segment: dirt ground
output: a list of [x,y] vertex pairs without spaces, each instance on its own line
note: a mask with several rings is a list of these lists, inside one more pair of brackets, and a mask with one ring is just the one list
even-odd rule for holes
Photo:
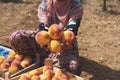
[[[119,12],[115,12],[111,11],[110,13],[104,13],[99,10],[95,7],[90,7],[89,5],[85,5],[83,6],[84,10],[84,13],[80,28],[78,34],[77,39],[79,43],[80,63],[79,75],[85,79],[83,80],[120,80],[120,12],[120,5],[119,8],[116,10],[119,10]],[[29,29],[34,30],[36,29],[38,25],[37,10],[38,5],[40,2],[40,0],[23,0],[23,3],[22,1],[17,3],[15,2],[10,2],[6,3],[4,2],[0,2],[0,44],[8,46],[10,46],[9,41],[10,34],[17,30],[21,29],[25,29],[27,30]]]

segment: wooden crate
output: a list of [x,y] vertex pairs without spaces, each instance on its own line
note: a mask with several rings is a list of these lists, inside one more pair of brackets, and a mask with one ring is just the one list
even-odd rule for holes
[[[71,77],[71,79],[69,80],[84,80],[84,79],[76,75],[69,73],[68,73]],[[11,78],[11,80],[18,80],[20,78],[22,74],[20,75],[19,75],[15,77]],[[41,67],[36,69],[37,70],[41,71],[42,74],[43,68],[44,67]],[[53,67],[53,71],[56,71],[60,69],[56,67]],[[28,73],[31,71],[27,72]],[[23,74],[24,74],[24,73],[23,72]],[[34,70],[35,70],[35,69],[34,69]]]
[[[28,73],[29,73],[34,70],[38,70],[41,74],[43,71],[43,67],[45,66],[36,68],[32,67],[32,70],[26,71],[23,72],[23,73],[16,76],[11,77],[11,80],[18,80],[23,74]],[[52,60],[47,58],[48,59],[45,59],[44,65],[47,66],[52,66],[53,68],[54,73],[55,72],[59,70],[60,70],[60,69],[52,65]],[[67,73],[66,71],[67,75],[69,75],[71,79],[69,80],[84,80],[84,79],[78,76],[68,72]],[[28,69],[29,69],[29,68],[28,67]]]

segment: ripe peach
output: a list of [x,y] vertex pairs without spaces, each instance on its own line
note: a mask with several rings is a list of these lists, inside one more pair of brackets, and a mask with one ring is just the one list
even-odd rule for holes
[[25,57],[21,63],[19,64],[24,68],[25,68],[29,66],[32,59],[29,57]]
[[15,59],[15,55],[10,55],[6,58],[9,59],[11,59],[13,61]]
[[41,31],[37,33],[35,37],[36,42],[39,44],[47,45],[50,41],[50,38],[47,31]]
[[14,60],[11,64],[11,66],[15,65],[13,66],[18,66],[19,68],[21,61],[17,59],[14,59]]
[[23,56],[22,54],[16,54],[15,57],[15,59],[20,60],[22,60]]
[[6,59],[2,62],[1,67],[1,68],[8,69],[9,68],[11,63],[12,63],[12,60],[10,59]]
[[5,57],[4,56],[0,56],[0,60],[5,60]]
[[11,65],[7,62],[3,62],[0,66],[0,68],[4,69],[8,69],[10,66]]
[[48,80],[49,78],[51,80],[54,75],[54,74],[53,70],[47,69],[49,70],[46,70],[43,74],[48,76]]
[[55,76],[62,76],[63,74],[64,73],[60,70],[58,70],[57,72],[56,70]]
[[9,67],[9,71],[11,74],[15,73],[19,71],[19,67],[15,65],[13,65]]
[[55,76],[51,79],[54,80],[62,80],[60,77],[56,76]]
[[0,64],[2,64],[2,63],[5,59],[5,57],[4,56],[0,56]]
[[31,80],[40,80],[40,79],[39,75],[33,75],[31,78]]
[[32,76],[35,75],[39,75],[41,73],[37,70],[33,70],[28,73]]
[[59,70],[55,73],[55,77],[54,75],[53,80],[69,80],[68,76],[64,74],[61,70]]
[[67,30],[63,32],[62,39],[63,42],[73,43],[73,42],[75,38],[75,34],[71,31]]
[[62,49],[60,41],[56,40],[51,40],[50,45],[50,51],[54,53],[61,52]]
[[16,52],[12,50],[12,51],[9,52],[9,55],[14,55],[15,57],[16,53]]
[[59,29],[59,25],[55,24],[53,24],[49,27],[48,32],[48,33],[51,39],[61,39],[61,38],[63,31],[60,27]]
[[52,70],[54,69],[50,66],[44,66],[43,69],[43,73],[46,73],[44,72],[48,70]]
[[43,74],[40,75],[40,80],[50,80],[47,75]]
[[31,76],[28,75],[30,74],[25,73],[27,74],[22,74],[20,78],[20,80],[31,80]]

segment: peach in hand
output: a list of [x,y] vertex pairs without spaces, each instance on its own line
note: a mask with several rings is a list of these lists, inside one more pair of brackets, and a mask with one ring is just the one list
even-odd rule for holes
[[45,45],[49,44],[50,40],[50,38],[47,31],[41,31],[36,34],[35,39],[38,44],[42,44]]
[[73,42],[75,39],[75,34],[71,31],[67,30],[63,32],[62,38],[62,42],[66,42],[65,43],[67,42],[69,43],[73,43]]
[[62,52],[61,51],[62,49],[60,41],[56,40],[51,40],[50,45],[50,51],[54,53]]
[[53,39],[58,40],[56,39],[61,39],[61,38],[63,31],[58,24],[53,24],[49,27],[48,32],[48,33],[51,39]]

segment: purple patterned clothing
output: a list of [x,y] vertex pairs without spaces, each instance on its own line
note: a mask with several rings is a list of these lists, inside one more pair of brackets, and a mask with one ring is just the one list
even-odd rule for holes
[[53,54],[51,53],[50,55],[50,52],[47,52],[40,48],[40,47],[35,40],[35,37],[36,31],[28,30],[19,30],[15,32],[11,35],[10,40],[11,47],[17,52],[17,53],[22,54],[25,56],[32,56],[34,59],[36,55],[34,54],[39,53],[41,56],[40,60],[41,59],[43,60],[48,57],[51,58],[52,58],[54,65],[55,65],[61,68],[73,73],[73,72],[76,73],[77,71],[78,66],[79,62],[78,56],[80,55],[78,55],[77,40],[74,44],[72,49],[68,51],[64,51],[59,54]]

